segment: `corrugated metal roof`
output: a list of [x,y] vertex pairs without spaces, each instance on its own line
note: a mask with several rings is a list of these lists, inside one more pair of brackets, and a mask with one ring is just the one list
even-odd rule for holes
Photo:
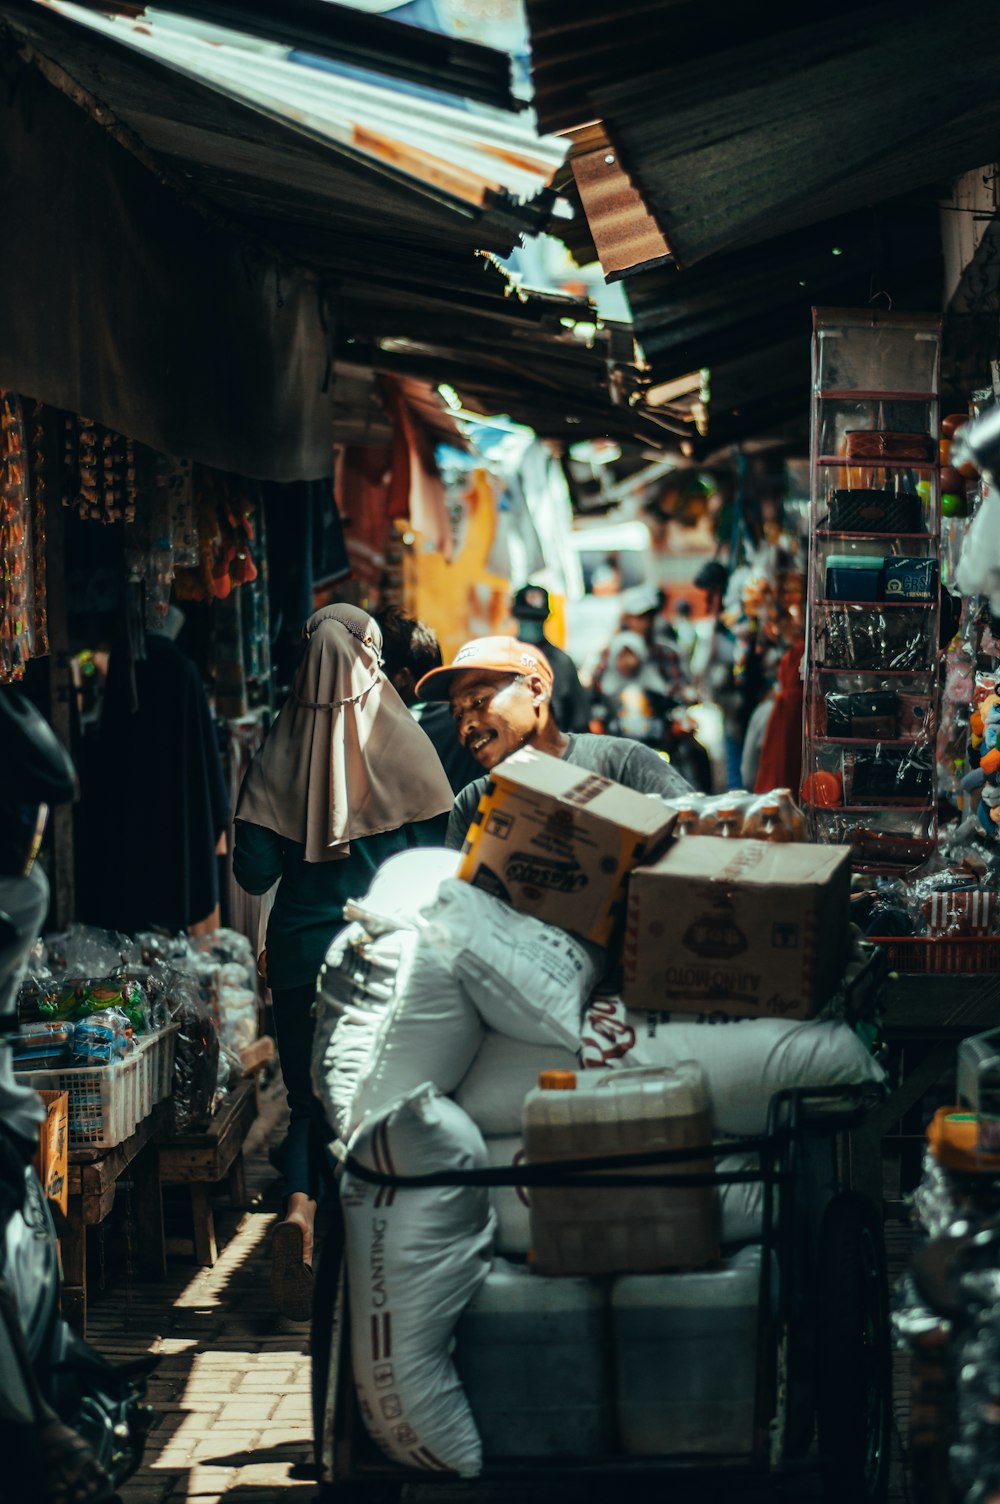
[[817,303],[930,311],[940,307],[941,255],[937,205],[930,198],[925,203],[902,200],[827,221],[748,250],[712,257],[685,271],[664,269],[630,278],[627,287],[637,335],[649,363],[654,385],[707,366],[712,374],[707,449],[769,432],[796,433],[801,443],[807,438],[811,307]]
[[[1,0],[0,17],[29,60],[189,201],[252,244],[278,249],[292,263],[313,269],[328,307],[337,357],[354,368],[385,371],[458,387],[466,401],[516,416],[548,435],[636,434],[650,444],[670,435],[669,415],[644,416],[630,330],[595,326],[596,314],[586,300],[514,295],[506,276],[478,248],[506,255],[520,236],[548,223],[553,194],[538,187],[564,152],[509,119],[452,110],[456,139],[450,147],[440,105],[410,100],[401,116],[398,96],[376,98],[368,85],[342,89],[342,79],[297,68],[258,50],[231,62],[211,46],[204,61],[188,38],[152,46],[140,28],[122,18],[112,22],[65,7]],[[479,190],[460,192],[420,160],[411,114],[436,126],[436,152],[453,151],[452,171]],[[372,149],[375,135],[396,144],[392,152]],[[589,344],[573,333],[581,323],[591,327]],[[365,141],[352,128],[364,119]]]
[[[440,34],[327,0],[279,0],[278,4],[261,5],[258,0],[157,0],[155,11],[167,11],[334,60],[339,63],[384,74],[426,88],[441,91],[503,109],[521,108],[510,89],[510,61],[507,54],[477,43]],[[153,8],[107,0],[98,9],[130,15]]]
[[[708,61],[702,72],[704,100],[710,107],[716,95],[712,70],[716,55],[764,37],[777,52],[784,33],[807,24],[813,18],[801,4],[778,0],[763,6],[748,5],[745,0],[626,0],[612,7],[604,0],[525,0],[531,43],[535,106],[541,129],[561,131],[576,127],[600,114],[593,101],[599,90],[617,84],[628,88],[663,65]],[[871,7],[865,0],[839,0],[830,17],[849,29],[853,12]]]
[[708,57],[672,62],[642,78],[594,89],[589,96],[679,262],[688,266],[713,253],[766,241],[785,231],[941,180],[995,158],[1000,132],[1000,6],[942,6],[938,0],[889,0],[844,19],[837,10],[780,36],[725,45]]
[[578,143],[571,154],[571,166],[598,257],[607,281],[620,280],[624,275],[672,262],[668,244],[642,197],[621,165],[617,153],[602,129],[588,131],[586,144]]
[[[124,16],[107,17],[63,0],[41,0],[33,7],[16,7],[19,30],[44,31],[38,44],[103,103],[157,156],[253,170],[255,158],[262,155],[260,177],[295,188],[304,174],[299,163],[268,173],[267,154],[292,154],[311,143],[325,149],[318,159],[330,166],[339,160],[365,168],[381,192],[396,186],[467,218],[469,209],[486,220],[493,205],[524,211],[520,228],[535,228],[551,205],[544,192],[566,151],[562,143],[539,137],[530,125],[510,116],[485,115],[347,77],[319,72],[290,59],[284,48],[252,45],[228,32],[192,30],[168,19],[162,26]],[[185,79],[201,93],[201,107],[191,115],[181,104]],[[66,19],[69,29],[52,25]],[[210,147],[204,135],[217,138]]]

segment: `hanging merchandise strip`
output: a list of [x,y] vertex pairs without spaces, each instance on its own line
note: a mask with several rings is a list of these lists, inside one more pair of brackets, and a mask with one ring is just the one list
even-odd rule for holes
[[192,481],[198,538],[198,563],[196,568],[178,571],[175,592],[179,599],[211,601],[226,599],[234,588],[255,580],[257,572],[250,546],[254,539],[253,498],[248,482],[197,465],[193,467]]
[[135,445],[131,440],[97,424],[90,418],[67,415],[64,420],[63,464],[64,468],[63,505],[75,507],[81,520],[131,523],[135,520],[138,496]]
[[273,703],[272,669],[270,646],[270,618],[267,573],[267,546],[265,530],[265,511],[262,499],[258,496],[254,508],[253,522],[259,566],[256,576],[249,583],[244,595],[242,614],[244,666],[247,679],[254,687],[253,703]]
[[196,514],[192,488],[192,463],[188,460],[164,457],[162,461],[166,474],[165,478],[170,500],[171,530],[175,567],[196,567],[198,563],[198,534]]
[[35,401],[32,411],[32,431],[30,455],[34,604],[34,632],[33,651],[36,657],[49,653],[46,567],[46,493],[44,408],[42,403]]
[[0,481],[0,682],[11,682],[23,677],[25,665],[31,653],[33,599],[32,594],[32,541],[31,512],[26,473],[25,438],[20,402],[16,394],[4,390],[0,396],[0,423],[2,427],[2,447]]
[[169,487],[169,462],[165,457],[157,455],[152,466],[152,484],[149,495],[149,504],[145,511],[145,534],[146,552],[144,562],[146,628],[155,631],[162,630],[168,612],[175,571],[171,498]]

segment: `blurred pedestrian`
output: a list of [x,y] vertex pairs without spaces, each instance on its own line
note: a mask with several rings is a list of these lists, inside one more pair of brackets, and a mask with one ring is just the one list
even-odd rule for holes
[[416,699],[416,684],[424,676],[442,665],[443,660],[437,637],[431,628],[424,623],[389,609],[375,617],[383,634],[384,672],[417,722],[433,744],[454,793],[458,793],[481,774],[479,766],[459,742],[455,725],[447,705],[439,702],[421,702]]
[[552,712],[559,727],[568,732],[586,731],[588,725],[590,699],[580,680],[575,662],[569,654],[548,640],[543,629],[551,613],[549,592],[540,586],[528,584],[517,592],[512,603],[512,613],[517,622],[520,640],[542,648],[553,672]]
[[307,646],[290,696],[248,770],[238,801],[233,869],[237,880],[248,893],[262,894],[279,882],[266,933],[266,970],[272,996],[279,1060],[288,1096],[290,1119],[285,1156],[286,1210],[272,1237],[272,1295],[279,1310],[290,1319],[307,1320],[311,1310],[313,1225],[323,1180],[323,1145],[329,1134],[311,1086],[312,1014],[317,975],[330,942],[342,926],[344,901],[366,891],[377,868],[390,856],[414,846],[441,844],[453,793],[431,745],[381,671],[382,634],[367,613],[352,605],[331,605],[313,615],[305,627]]

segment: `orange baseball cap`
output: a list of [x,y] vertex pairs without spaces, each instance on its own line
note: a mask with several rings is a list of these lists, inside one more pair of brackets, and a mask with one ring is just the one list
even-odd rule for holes
[[491,636],[470,641],[461,647],[450,664],[430,671],[416,685],[417,698],[424,700],[445,700],[449,698],[451,684],[456,674],[476,669],[501,675],[537,675],[549,690],[553,684],[553,673],[547,658],[537,647],[508,636]]

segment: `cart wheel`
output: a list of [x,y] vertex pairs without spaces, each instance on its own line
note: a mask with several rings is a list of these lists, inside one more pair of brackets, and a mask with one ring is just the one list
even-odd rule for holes
[[817,1426],[826,1504],[878,1504],[885,1499],[890,1466],[891,1380],[888,1296],[882,1226],[873,1204],[860,1193],[840,1193],[830,1202],[821,1225],[816,1275],[817,1339]]
[[315,1461],[318,1467],[323,1466],[321,1456],[324,1414],[329,1376],[331,1331],[344,1244],[342,1213],[338,1199],[329,1197],[321,1204],[319,1215],[323,1224],[318,1229],[317,1243],[319,1254],[314,1272],[313,1301],[310,1336],[312,1413]]

